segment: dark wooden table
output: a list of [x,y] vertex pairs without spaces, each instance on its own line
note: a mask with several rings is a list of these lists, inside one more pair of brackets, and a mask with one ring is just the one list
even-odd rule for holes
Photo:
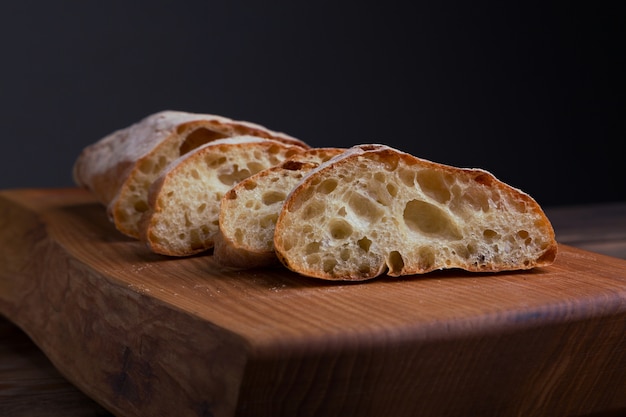
[[[0,315],[0,417],[75,416],[112,416],[108,412],[77,389],[63,377],[24,332]],[[545,211],[552,222],[557,234],[557,240],[561,243],[604,254],[615,257],[626,259],[626,202],[596,205],[557,207],[548,207]]]

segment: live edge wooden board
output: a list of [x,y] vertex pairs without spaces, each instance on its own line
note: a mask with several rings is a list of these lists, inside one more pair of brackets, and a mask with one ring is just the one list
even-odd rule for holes
[[326,282],[299,276],[281,268],[240,271],[219,269],[209,254],[178,260],[152,254],[140,243],[121,236],[107,220],[105,210],[87,193],[77,189],[29,189],[0,191],[0,313],[21,327],[70,381],[117,416],[516,416],[617,415],[626,409],[626,261],[561,245],[556,263],[550,267],[515,273],[477,274],[451,270],[395,279],[387,277],[361,283]]

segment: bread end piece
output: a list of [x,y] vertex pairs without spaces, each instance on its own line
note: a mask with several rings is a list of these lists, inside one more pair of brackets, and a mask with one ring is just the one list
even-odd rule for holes
[[108,215],[119,231],[130,237],[139,238],[138,224],[144,211],[147,210],[147,198],[148,188],[166,166],[174,160],[202,145],[220,139],[244,135],[276,140],[291,145],[309,149],[308,145],[302,141],[281,132],[276,132],[259,125],[244,121],[238,121],[216,115],[166,110],[150,115],[130,126],[116,131],[84,149],[75,161],[72,172],[76,184],[92,192],[99,201],[106,206]]
[[479,169],[456,168],[418,158],[387,146],[374,144],[354,146],[342,155],[312,171],[294,190],[285,202],[275,228],[274,244],[277,255],[287,268],[304,275],[331,280],[366,280],[385,274],[396,276],[427,273],[434,270],[456,268],[478,272],[493,272],[509,270],[521,270],[550,265],[556,257],[558,248],[552,226],[537,202],[525,193],[498,180],[489,172]]

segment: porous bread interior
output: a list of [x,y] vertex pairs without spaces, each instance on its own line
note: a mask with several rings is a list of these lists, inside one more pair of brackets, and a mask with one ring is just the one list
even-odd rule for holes
[[489,172],[478,170],[449,169],[435,163],[408,163],[406,158],[381,158],[376,154],[367,158],[361,156],[330,165],[312,174],[287,202],[276,227],[275,244],[280,256],[288,267],[306,275],[332,279],[368,279],[386,272],[394,276],[451,268],[460,268],[472,271],[492,271],[529,268],[541,264],[541,256],[548,251],[554,251],[553,230],[534,200],[522,192],[496,180]]
[[319,164],[326,162],[331,159],[339,155],[343,154],[346,150],[345,148],[327,147],[322,147],[320,148],[310,148],[301,153],[295,155],[289,158],[289,159],[293,161],[306,162],[311,162]]
[[275,224],[285,199],[289,193],[308,171],[316,167],[316,163],[291,162],[283,164],[279,167],[273,167],[259,174],[244,180],[238,187],[227,194],[221,203],[220,229],[223,237],[235,247],[252,252],[273,252],[273,239]]
[[221,203],[220,228],[223,238],[235,249],[253,252],[273,252],[273,243],[274,227],[283,203],[289,193],[303,177],[307,172],[343,152],[341,148],[313,148],[294,155],[281,164],[247,178],[226,194]]
[[154,211],[145,213],[148,218],[141,221],[148,226],[146,240],[154,252],[177,256],[185,256],[208,249],[213,246],[213,236],[218,230],[219,206],[222,196],[236,184],[247,177],[281,162],[291,155],[302,151],[302,148],[268,140],[253,142],[243,140],[236,143],[231,139],[226,139],[222,144],[217,141],[196,150],[165,174],[156,195],[150,196],[150,200],[154,200]]
[[247,136],[268,139],[273,139],[271,132],[243,124],[232,124],[211,120],[205,120],[201,119],[179,125],[176,129],[172,131],[170,140],[164,140],[152,151],[137,161],[135,167],[123,185],[116,198],[109,208],[109,214],[113,219],[119,230],[131,237],[139,238],[139,229],[138,225],[144,212],[148,210],[147,196],[149,187],[166,167],[181,156],[207,143],[226,138]]

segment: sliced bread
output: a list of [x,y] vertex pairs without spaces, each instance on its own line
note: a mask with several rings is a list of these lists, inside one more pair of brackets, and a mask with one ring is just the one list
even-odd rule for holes
[[149,188],[147,209],[143,213],[140,223],[140,237],[153,252],[171,256],[186,256],[201,252],[213,247],[215,235],[218,231],[220,201],[225,193],[240,181],[258,172],[280,163],[290,157],[304,151],[303,147],[251,136],[242,136],[212,141],[191,151],[171,162],[161,173]]
[[275,227],[274,246],[279,259],[290,269],[304,275],[331,280],[366,280],[385,274],[396,276],[424,273],[439,269],[458,268],[470,271],[522,270],[552,264],[558,251],[552,226],[537,202],[527,194],[498,180],[489,172],[479,169],[464,169],[431,162],[383,145],[357,145],[311,171],[286,198]]
[[219,231],[215,238],[213,256],[220,264],[231,267],[246,268],[265,266],[279,263],[273,247],[274,226],[279,214],[284,200],[288,194],[308,172],[322,163],[342,153],[346,149],[336,148],[312,148],[294,156],[280,164],[259,172],[241,181],[226,193],[220,202]]
[[203,144],[222,138],[245,135],[272,139],[292,145],[309,148],[304,142],[285,134],[272,131],[262,126],[243,121],[236,121],[222,116],[174,111],[163,111],[151,115],[128,127],[114,132],[84,149],[76,160],[73,169],[74,180],[76,184],[89,190],[107,207],[108,215],[120,232],[135,238],[139,237],[138,224],[144,211],[148,209],[147,198],[148,188],[166,166],[172,161]]

